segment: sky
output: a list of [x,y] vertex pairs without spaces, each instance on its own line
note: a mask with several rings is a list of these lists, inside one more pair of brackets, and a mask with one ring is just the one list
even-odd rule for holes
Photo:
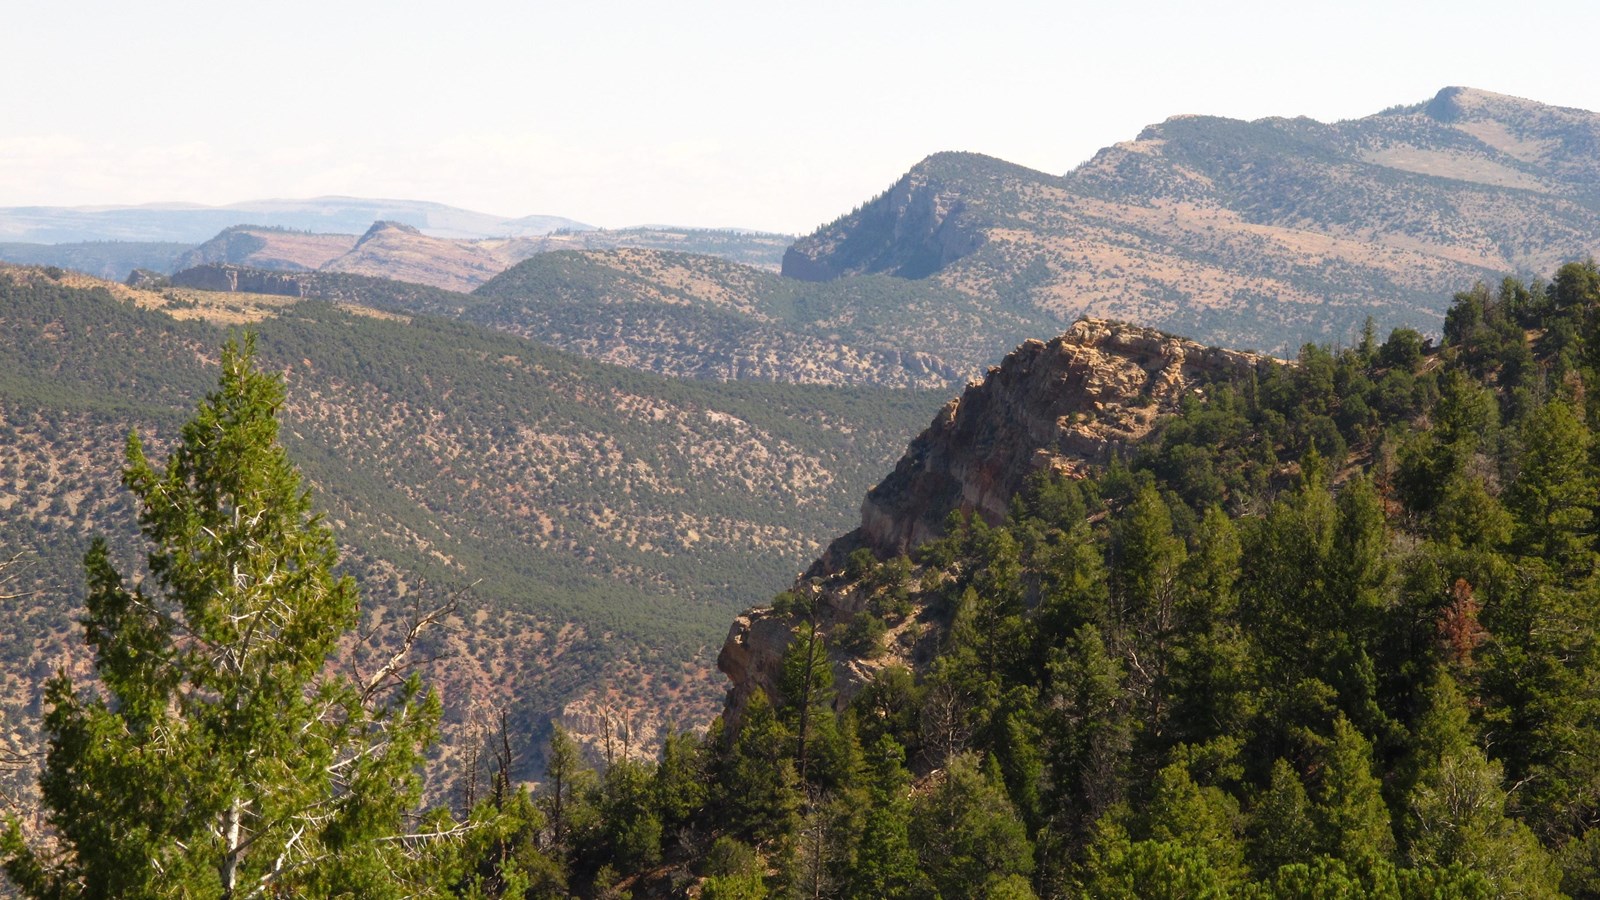
[[1470,86],[1559,105],[1600,111],[1600,81],[1587,43],[1600,25],[1600,5],[1587,2],[1194,2],[958,2],[614,0],[384,0],[277,0],[261,3],[6,0],[0,70],[0,206],[201,203],[338,195],[434,201],[505,216],[558,215],[605,227],[664,224],[806,233],[879,193],[924,156],[943,150],[977,151],[1052,173],[1064,173],[1105,147],[1175,114],[1201,113],[1242,118],[1304,115],[1331,122],[1427,99],[1447,85]]

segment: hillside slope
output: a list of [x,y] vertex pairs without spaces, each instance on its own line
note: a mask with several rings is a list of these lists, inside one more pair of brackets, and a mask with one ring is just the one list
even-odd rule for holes
[[1600,243],[1600,116],[1466,88],[1446,88],[1429,102],[1330,125],[1302,118],[1243,121],[1201,116],[1175,116],[1060,177],[970,153],[930,156],[866,206],[798,241],[785,257],[784,274],[815,281],[876,272],[928,280],[978,296],[1001,295],[1066,320],[1083,313],[1164,327],[1207,342],[1287,353],[1303,342],[1350,340],[1370,313],[1383,329],[1404,324],[1428,329],[1444,311],[1436,286],[1546,271],[1562,260],[1587,257]]
[[780,269],[783,256],[795,236],[737,230],[681,228],[664,226],[646,226],[624,229],[560,230],[534,239],[541,253],[559,250],[604,250],[624,248],[650,249],[709,256],[775,272]]
[[[1506,281],[1457,293],[1432,348],[1410,329],[1341,349],[1306,347],[1294,364],[1206,348],[1144,328],[1088,320],[1054,341],[1026,343],[940,415],[868,499],[854,550],[825,557],[784,594],[735,621],[718,663],[733,681],[723,739],[704,743],[714,781],[696,823],[729,823],[697,851],[713,860],[736,838],[761,859],[739,871],[758,887],[818,883],[818,869],[850,895],[971,896],[1056,897],[1588,897],[1600,876],[1600,755],[1597,485],[1600,271],[1592,262],[1564,264],[1549,282]],[[664,886],[670,879],[636,869],[639,883]]]
[[185,289],[321,298],[395,312],[459,318],[605,362],[665,375],[715,381],[755,381],[942,389],[961,382],[1004,349],[1005,335],[1041,324],[1045,317],[989,303],[946,289],[882,276],[829,284],[804,283],[718,258],[644,249],[543,253],[508,270],[469,294],[420,284],[333,271],[284,272],[213,263],[176,273],[169,282]]
[[683,383],[586,361],[473,326],[290,297],[169,291],[156,293],[8,266],[0,271],[6,323],[0,337],[0,546],[35,554],[30,577],[42,593],[10,605],[0,645],[4,706],[14,715],[38,702],[36,673],[74,655],[73,608],[81,596],[79,561],[90,534],[129,535],[132,526],[117,476],[123,439],[132,427],[158,448],[209,385],[225,325],[254,321],[265,362],[288,381],[284,441],[312,482],[369,597],[370,615],[391,624],[416,602],[464,590],[461,618],[440,646],[456,656],[438,672],[457,723],[478,702],[509,706],[524,742],[569,704],[625,711],[642,737],[668,721],[704,722],[715,702],[708,653],[732,612],[794,574],[849,518],[854,499],[938,403],[931,394],[785,385]]
[[527,238],[454,239],[431,236],[414,227],[390,220],[373,223],[362,235],[312,233],[251,226],[231,227],[178,259],[175,272],[208,265],[230,265],[289,272],[317,271],[342,272],[406,281],[456,291],[468,291],[519,261],[538,252],[537,244]]
[[1035,311],[1014,308],[991,297],[976,297],[936,285],[878,276],[824,284],[806,283],[712,257],[639,249],[549,254],[526,260],[473,292],[480,302],[466,318],[596,358],[657,372],[718,380],[747,379],[818,383],[868,383],[900,386],[943,387],[962,382],[1003,351],[1013,333],[1033,331],[1046,320]]

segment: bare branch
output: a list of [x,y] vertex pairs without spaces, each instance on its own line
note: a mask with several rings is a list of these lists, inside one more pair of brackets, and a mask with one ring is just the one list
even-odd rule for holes
[[[418,639],[425,629],[441,621],[459,608],[461,592],[452,593],[443,604],[413,619],[400,643],[399,647],[382,666],[369,676],[360,678],[362,702],[368,703],[381,688],[400,679],[401,674],[436,658],[422,661],[412,659],[412,651]],[[475,582],[465,590],[477,586]]]
[[27,567],[23,562],[29,555],[28,551],[23,550],[15,553],[8,558],[0,559],[0,602],[11,601],[40,593],[36,590],[32,591],[8,591],[4,589],[14,583]]

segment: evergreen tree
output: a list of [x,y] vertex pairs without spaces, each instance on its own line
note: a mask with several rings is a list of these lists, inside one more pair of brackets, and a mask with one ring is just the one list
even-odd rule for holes
[[422,752],[434,735],[439,706],[414,677],[395,687],[389,666],[362,684],[329,673],[328,659],[358,616],[355,584],[334,574],[337,547],[277,439],[283,385],[255,367],[253,338],[223,348],[221,381],[184,429],[163,469],[150,464],[136,435],[129,438],[124,482],[137,499],[142,532],[150,544],[147,578],[130,588],[112,565],[105,543],[97,542],[86,558],[89,586],[84,636],[94,653],[99,689],[79,689],[64,672],[48,683],[45,729],[51,738],[40,787],[59,849],[35,851],[12,825],[5,838],[6,872],[29,897],[237,897],[260,895],[398,897],[432,893],[431,876],[407,851],[426,836],[406,837],[406,818],[419,799]]
[[592,821],[592,813],[586,798],[594,782],[594,772],[584,763],[576,741],[558,724],[552,724],[546,761],[545,789],[539,799],[548,824],[550,849],[559,859],[568,860],[575,845],[574,833],[583,831]]
[[1146,822],[1145,831],[1151,841],[1177,844],[1200,851],[1210,876],[1223,883],[1238,884],[1245,879],[1244,854],[1245,848],[1238,832],[1241,817],[1236,800],[1216,787],[1200,787],[1182,764],[1174,763],[1165,767],[1156,775],[1153,794],[1141,813]]
[[902,900],[920,895],[924,881],[910,837],[910,778],[903,765],[903,750],[886,736],[872,748],[868,792],[869,805],[866,811],[855,862],[850,871],[844,895],[855,900]]
[[1427,706],[1419,724],[1413,766],[1416,773],[1404,820],[1408,855],[1414,868],[1445,867],[1458,864],[1482,875],[1500,896],[1533,897],[1557,897],[1557,874],[1552,861],[1526,826],[1506,816],[1506,795],[1501,786],[1501,767],[1489,761],[1475,742],[1465,699],[1452,679],[1441,671],[1425,693]]
[[1027,875],[1033,870],[1033,851],[1024,827],[996,779],[982,770],[975,754],[962,754],[951,759],[939,784],[915,801],[911,835],[924,871],[941,897],[964,896],[993,879],[1003,880],[1009,875]]
[[1308,796],[1300,778],[1284,759],[1274,761],[1269,786],[1257,800],[1248,829],[1253,867],[1259,877],[1270,878],[1283,866],[1306,860],[1316,843]]
[[725,760],[719,783],[726,823],[738,834],[747,837],[757,846],[782,844],[791,839],[798,825],[801,797],[799,780],[790,755],[792,735],[778,720],[764,691],[758,690],[751,696],[742,721]]
[[661,858],[662,824],[656,809],[652,789],[652,772],[639,762],[625,758],[616,760],[606,769],[602,783],[600,808],[603,840],[607,862],[624,874],[637,873],[659,862]]
[[680,734],[668,734],[664,740],[659,762],[655,770],[652,788],[655,806],[659,812],[663,828],[669,835],[688,824],[707,802],[708,794],[706,782],[710,776],[707,755],[698,738],[692,733],[685,732]]
[[794,756],[799,776],[803,783],[808,781],[818,731],[832,732],[831,704],[833,695],[833,673],[824,639],[814,621],[805,621],[796,627],[783,660],[781,691],[782,704],[780,708],[785,726],[792,732],[795,742]]
[[1559,574],[1585,574],[1591,572],[1594,564],[1593,539],[1593,507],[1596,495],[1596,478],[1589,460],[1590,435],[1582,420],[1567,401],[1555,397],[1531,415],[1522,430],[1523,451],[1520,473],[1507,492],[1507,503],[1519,521],[1519,542]]
[[1070,843],[1087,832],[1092,824],[1125,796],[1134,730],[1121,689],[1122,669],[1117,660],[1111,657],[1097,629],[1085,624],[1074,637],[1070,647],[1058,653],[1050,668],[1050,715],[1046,721],[1051,791],[1049,797],[1058,821],[1057,832]]
[[1376,864],[1392,862],[1395,844],[1390,813],[1382,798],[1380,781],[1373,775],[1371,745],[1345,717],[1341,715],[1335,720],[1333,737],[1328,745],[1315,813],[1319,826],[1320,843],[1328,855],[1343,862],[1357,872],[1371,872]]
[[1206,511],[1196,534],[1196,548],[1185,561],[1171,671],[1164,689],[1171,697],[1172,710],[1169,717],[1171,740],[1199,744],[1216,737],[1242,733],[1254,707],[1249,641],[1238,626],[1236,585],[1242,552],[1235,526],[1219,508],[1213,507]]
[[1237,886],[1214,867],[1203,848],[1171,840],[1132,840],[1123,826],[1109,815],[1097,824],[1079,878],[1079,895],[1104,900],[1186,900],[1190,898],[1218,898],[1230,896]]
[[1172,513],[1155,487],[1146,486],[1139,491],[1130,507],[1117,518],[1113,531],[1112,564],[1110,572],[1114,620],[1119,626],[1143,633],[1152,644],[1160,640],[1171,626],[1177,599],[1176,581],[1185,556],[1184,544],[1173,533]]

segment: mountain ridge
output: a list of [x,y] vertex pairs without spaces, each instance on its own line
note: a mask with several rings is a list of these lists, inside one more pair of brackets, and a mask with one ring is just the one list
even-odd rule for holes
[[475,239],[545,234],[562,229],[581,230],[593,227],[565,217],[541,215],[507,218],[428,201],[365,198],[332,195],[302,199],[276,199],[245,201],[221,206],[185,203],[75,207],[24,206],[0,208],[0,239],[19,242],[64,243],[102,240],[132,240],[201,243],[224,229],[245,223],[325,233],[363,232],[374,220],[398,220],[438,237]]
[[1346,341],[1370,314],[1384,327],[1409,324],[1428,329],[1444,311],[1434,286],[1549,270],[1562,260],[1587,256],[1600,241],[1600,116],[1467,88],[1447,88],[1427,102],[1332,124],[1278,117],[1250,121],[1195,115],[1175,116],[1107,148],[1065,175],[1052,175],[976,154],[940,153],[928,157],[863,206],[797,241],[785,257],[785,274],[819,281],[876,272],[936,282],[968,293],[1007,295],[1067,322],[1080,313],[1122,319],[1193,335],[1206,342],[1286,353],[1307,340]]

